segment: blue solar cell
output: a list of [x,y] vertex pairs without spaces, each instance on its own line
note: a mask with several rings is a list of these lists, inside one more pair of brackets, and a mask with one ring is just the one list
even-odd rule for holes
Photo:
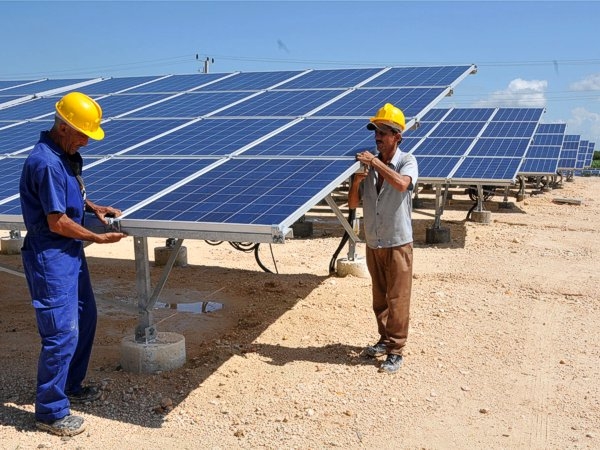
[[366,80],[370,77],[381,71],[381,69],[334,69],[330,70],[314,70],[284,84],[281,88],[290,89],[321,89],[344,88],[351,88]]
[[373,133],[366,129],[367,120],[359,119],[355,120],[341,119],[307,119],[256,145],[244,152],[244,156],[312,156],[335,157],[346,156],[354,158],[357,152],[367,149],[374,151],[375,144]]
[[472,122],[485,122],[489,121],[491,117],[495,110],[492,108],[457,108],[450,111],[450,112],[444,120],[444,121],[449,122],[463,122],[467,121]]
[[[285,81],[301,73],[300,71],[282,71],[278,72],[255,72],[239,73],[233,76],[224,79],[206,86],[203,90],[218,91],[245,90],[261,90],[269,88]],[[287,84],[283,86],[287,88]]]
[[139,76],[137,77],[108,78],[93,84],[88,85],[84,87],[79,88],[78,91],[82,92],[89,96],[94,95],[103,95],[115,93],[128,90],[133,87],[138,86],[158,78],[155,76]]
[[154,77],[156,80],[130,90],[128,93],[178,93],[198,88],[226,76],[227,74],[210,73],[210,74],[171,75],[166,77]]
[[527,158],[524,162],[520,169],[519,173],[526,174],[552,174],[556,173],[558,164],[558,158]]
[[443,119],[446,114],[451,110],[447,108],[435,108],[430,110],[422,117],[421,122],[437,122]]
[[0,177],[0,201],[8,197],[18,194],[19,190],[19,181],[21,174],[22,166],[25,159],[24,157],[12,158],[0,158],[0,173],[2,173],[2,177]]
[[423,155],[452,156],[459,156],[464,155],[467,150],[474,140],[465,138],[427,138],[417,147],[413,150],[413,154],[420,156]]
[[449,86],[453,83],[461,76],[471,69],[471,66],[440,66],[436,67],[408,67],[392,68],[365,85],[367,87],[425,87],[441,86],[445,87]]
[[401,146],[402,151],[406,152],[410,152],[414,147],[417,144],[421,141],[421,138],[418,138],[404,137],[402,141]]
[[549,146],[547,145],[562,147],[564,136],[563,134],[545,134],[535,133],[533,140],[534,145]]
[[232,159],[168,194],[136,211],[126,218],[133,219],[177,221],[192,222],[212,222],[226,224],[276,225],[281,223],[293,213],[315,201],[316,196],[356,162],[351,160]]
[[58,100],[58,98],[51,98],[48,97],[44,98],[40,98],[32,100],[12,106],[6,108],[0,109],[0,121],[18,121],[31,119],[46,116],[46,118],[54,114],[55,104]]
[[506,137],[524,137],[531,138],[534,133],[537,126],[537,122],[499,122],[495,121],[490,122],[482,134],[482,137],[491,137],[495,138]]
[[116,94],[105,97],[98,98],[97,101],[102,108],[104,119],[122,115],[129,112],[149,105],[157,101],[168,98],[169,94]]
[[531,158],[552,158],[556,159],[560,156],[561,150],[561,146],[551,145],[531,145],[527,151],[526,155],[528,159]]
[[340,90],[317,90],[289,91],[281,90],[279,91],[268,91],[254,97],[246,101],[234,106],[219,114],[223,116],[244,116],[267,117],[295,117],[304,115],[319,106],[344,92]]
[[580,135],[565,135],[564,141],[565,143],[570,142],[576,142],[578,143],[580,141],[581,137]]
[[493,121],[513,121],[517,122],[528,121],[536,122],[537,123],[540,119],[544,111],[543,108],[501,108],[494,116]]
[[419,178],[428,179],[436,178],[445,180],[452,171],[455,166],[460,162],[461,158],[457,157],[422,156],[421,156],[417,156],[417,161],[419,169]]
[[158,135],[188,122],[189,121],[181,119],[177,120],[171,119],[167,120],[118,119],[103,123],[102,126],[105,132],[105,138],[101,141],[94,141],[90,140],[87,147],[81,151],[84,153],[92,155],[107,155],[119,152],[131,146],[152,138]]
[[182,159],[113,157],[93,166],[85,165],[83,175],[89,198],[96,203],[104,205],[112,205],[123,210],[129,208],[159,192],[172,186],[178,182],[213,163],[217,159]]
[[441,122],[438,126],[428,137],[435,137],[440,138],[444,137],[467,138],[474,138],[478,136],[485,124],[484,122]]
[[250,95],[248,92],[223,92],[219,93],[215,92],[194,92],[172,97],[168,100],[127,115],[127,118],[197,118],[213,112]]
[[515,157],[523,158],[530,143],[530,139],[506,138],[481,138],[483,139],[478,139],[474,146],[469,153],[469,156],[492,156]]
[[6,128],[0,129],[0,153],[11,153],[31,147],[39,140],[40,132],[51,128],[53,122],[49,121],[40,121],[36,122],[24,122]]
[[264,136],[289,122],[289,120],[279,119],[203,119],[127,152],[127,155],[170,155],[181,156],[185,155],[194,156],[224,156],[237,151],[251,142]]
[[536,134],[555,134],[564,135],[566,128],[566,124],[562,123],[540,123],[536,132]]
[[408,129],[402,135],[404,139],[408,137],[413,138],[420,138],[426,135],[435,127],[436,123],[432,122],[420,122],[418,128]]
[[4,94],[13,94],[26,95],[39,94],[48,91],[63,88],[65,88],[65,93],[74,88],[66,89],[79,83],[90,80],[91,79],[47,79],[38,82],[14,87],[7,89],[2,92]]
[[382,105],[389,102],[401,108],[407,118],[413,117],[417,115],[436,101],[440,95],[444,92],[444,88],[412,88],[400,89],[357,89],[316,113],[317,116],[359,117],[363,117],[367,118],[373,116]]
[[468,156],[461,164],[457,170],[452,176],[452,181],[458,181],[459,179],[468,180],[479,180],[513,181],[516,177],[516,175],[522,160],[521,158],[491,157],[472,157]]

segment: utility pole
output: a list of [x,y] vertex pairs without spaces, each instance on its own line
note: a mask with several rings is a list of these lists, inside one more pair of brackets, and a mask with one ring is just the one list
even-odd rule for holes
[[[206,58],[203,63],[203,69],[202,71],[198,70],[202,73],[206,73],[205,74],[209,73],[209,64],[214,63],[214,58],[212,58],[206,57]],[[200,55],[196,54],[196,60],[199,60],[199,56]]]

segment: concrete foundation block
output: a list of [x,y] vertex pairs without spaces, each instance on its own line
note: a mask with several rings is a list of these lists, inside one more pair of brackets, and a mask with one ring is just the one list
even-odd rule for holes
[[301,238],[311,237],[313,234],[313,221],[305,221],[303,222],[296,222],[292,225],[293,235],[294,237]]
[[353,260],[349,260],[345,258],[338,259],[336,265],[336,272],[339,277],[344,277],[348,275],[351,275],[362,278],[371,278],[366,264],[366,259],[361,257],[357,257]]
[[[165,266],[175,248],[166,246],[164,247],[156,247],[154,250],[154,261],[156,266]],[[181,246],[178,253],[173,266],[178,266],[183,267],[187,266],[188,262],[187,257],[187,247]]]
[[426,228],[426,244],[434,244],[447,243],[451,240],[450,236],[450,232],[449,228],[438,228]]
[[473,211],[471,214],[471,219],[473,222],[485,224],[489,224],[491,221],[491,212],[489,211]]
[[0,253],[7,255],[15,255],[21,253],[21,248],[23,244],[23,238],[19,238],[3,237],[0,242]]
[[185,339],[183,335],[177,333],[167,332],[158,332],[157,337],[154,341],[147,343],[141,343],[136,341],[134,336],[127,337],[122,340],[121,347],[121,366],[125,371],[135,373],[148,373],[148,374],[172,370],[179,368],[186,362]]

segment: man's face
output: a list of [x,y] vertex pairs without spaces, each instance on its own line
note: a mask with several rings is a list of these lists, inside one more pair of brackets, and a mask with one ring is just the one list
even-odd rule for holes
[[87,145],[89,140],[88,136],[72,128],[65,123],[61,123],[59,127],[60,132],[62,140],[61,145],[64,151],[68,154],[74,154],[82,147]]
[[379,152],[384,153],[394,151],[397,147],[400,140],[401,135],[390,128],[384,126],[374,130],[375,138],[376,145]]

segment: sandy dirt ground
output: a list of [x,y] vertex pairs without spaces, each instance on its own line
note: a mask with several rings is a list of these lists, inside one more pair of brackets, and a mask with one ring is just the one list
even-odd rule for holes
[[[363,348],[377,339],[368,278],[330,276],[327,268],[344,231],[331,214],[313,214],[313,237],[292,239],[282,245],[261,245],[260,260],[275,273],[262,272],[252,254],[241,252],[226,243],[212,247],[203,241],[185,240],[189,265],[174,268],[159,300],[161,307],[155,311],[158,330],[184,334],[188,361],[180,369],[156,374],[132,374],[120,367],[121,340],[132,335],[138,322],[132,237],[114,245],[91,245],[86,250],[98,301],[99,325],[87,381],[101,385],[103,399],[72,410],[86,419],[87,431],[73,438],[60,438],[34,429],[33,405],[39,341],[19,256],[0,255],[0,265],[17,273],[0,270],[0,449],[227,449],[231,448],[302,449],[599,449],[600,443],[600,312],[598,277],[600,254],[600,178],[578,178],[548,193],[531,192],[511,210],[498,210],[498,195],[485,204],[492,214],[490,225],[465,220],[472,203],[467,196],[453,196],[444,212],[441,225],[451,230],[450,244],[426,245],[425,228],[433,226],[433,200],[424,196],[424,207],[414,212],[415,261],[411,324],[404,365],[394,376],[376,371],[383,358],[373,360],[362,355]],[[154,247],[164,246],[164,240],[148,239],[152,260]],[[581,199],[581,205],[559,204],[555,199]],[[151,264],[153,285],[163,270]],[[357,245],[359,255],[364,255],[364,244]]]

